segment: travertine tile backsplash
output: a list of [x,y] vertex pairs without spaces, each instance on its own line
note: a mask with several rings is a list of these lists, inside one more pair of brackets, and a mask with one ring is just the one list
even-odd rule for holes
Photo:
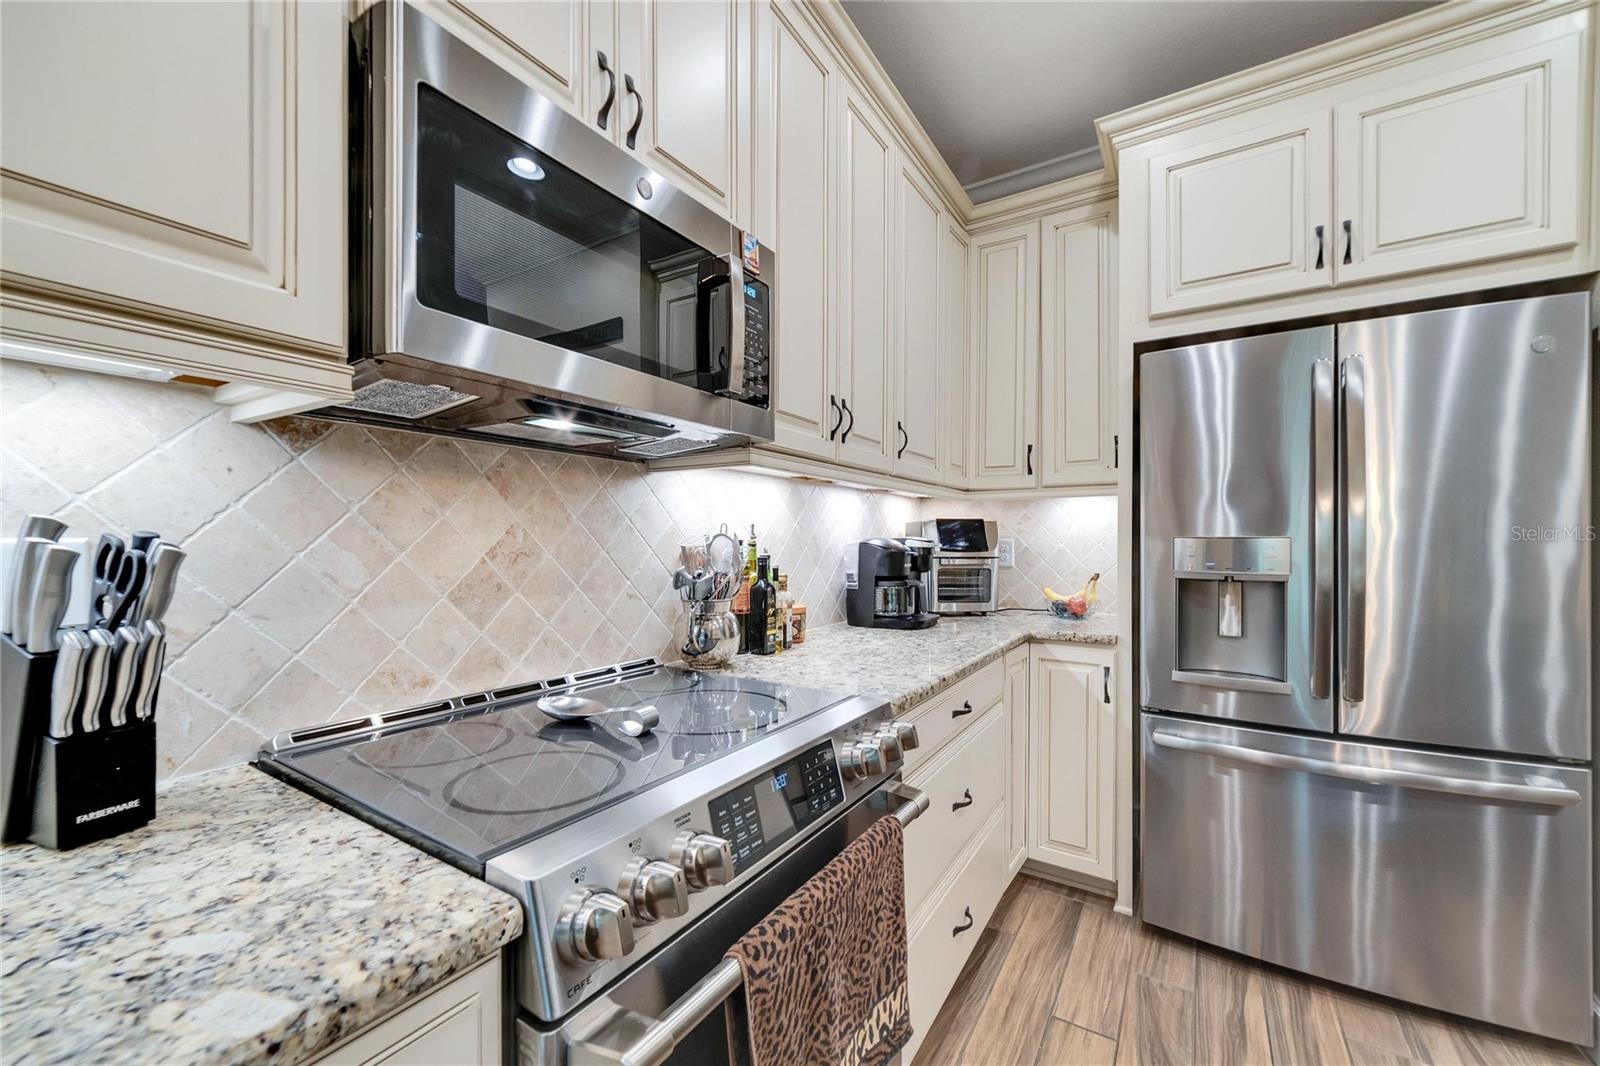
[[258,427],[236,425],[199,390],[7,363],[0,364],[4,454],[0,469],[0,525],[9,535],[28,512],[57,514],[80,535],[147,527],[183,544],[190,554],[168,621],[172,644],[159,712],[160,774],[170,778],[244,760],[277,731],[640,656],[672,656],[682,608],[669,583],[680,540],[722,524],[746,532],[751,522],[819,626],[843,621],[843,547],[863,537],[902,532],[907,519],[933,513],[994,517],[1018,542],[1018,569],[1002,573],[1007,604],[1035,606],[1039,584],[1074,590],[1091,570],[1103,570],[1102,602],[1111,610],[1116,600],[1114,500],[1099,498],[993,502],[977,507],[742,473],[707,471],[646,473],[632,465],[292,418]]

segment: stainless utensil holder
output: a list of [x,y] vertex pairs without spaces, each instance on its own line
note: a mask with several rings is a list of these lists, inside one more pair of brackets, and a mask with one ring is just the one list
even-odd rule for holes
[[30,653],[5,636],[0,643],[0,770],[4,775],[0,835],[6,843],[25,839],[54,850],[65,850],[122,833],[148,823],[155,814],[156,745],[154,716],[118,727],[60,738],[49,736],[50,700],[57,653]]

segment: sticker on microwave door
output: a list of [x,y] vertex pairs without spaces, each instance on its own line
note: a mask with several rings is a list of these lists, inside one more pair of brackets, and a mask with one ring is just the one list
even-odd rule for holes
[[747,231],[741,231],[741,251],[745,270],[749,273],[759,275],[761,269],[760,258],[759,241],[757,237]]

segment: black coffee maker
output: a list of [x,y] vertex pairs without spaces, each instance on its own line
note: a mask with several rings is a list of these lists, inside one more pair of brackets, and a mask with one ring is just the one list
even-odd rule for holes
[[900,629],[920,629],[930,627],[938,621],[938,615],[927,610],[924,576],[932,566],[931,545],[886,538],[877,538],[857,543],[855,565],[846,572],[846,598],[847,620],[851,626]]

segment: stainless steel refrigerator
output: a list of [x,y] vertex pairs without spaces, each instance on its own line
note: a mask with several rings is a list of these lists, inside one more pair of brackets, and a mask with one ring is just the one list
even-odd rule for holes
[[1428,312],[1148,353],[1140,358],[1141,895],[1144,920],[1241,953],[1388,996],[1559,1038],[1589,1043],[1592,977],[1592,720],[1591,346],[1587,296],[1572,294]]

